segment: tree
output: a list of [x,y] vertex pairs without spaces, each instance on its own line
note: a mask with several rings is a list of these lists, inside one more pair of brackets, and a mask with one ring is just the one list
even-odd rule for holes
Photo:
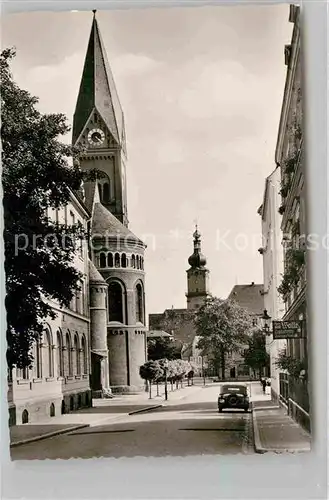
[[55,319],[56,314],[47,301],[51,299],[56,300],[60,306],[68,306],[74,294],[79,288],[80,274],[72,264],[77,238],[83,238],[84,234],[81,227],[55,223],[49,216],[51,209],[57,209],[69,203],[72,192],[79,191],[82,180],[82,174],[76,160],[70,165],[69,159],[76,156],[77,151],[59,141],[58,137],[67,133],[69,129],[64,114],[41,114],[36,107],[38,99],[19,87],[14,81],[10,69],[10,63],[15,54],[14,49],[5,49],[0,56],[1,96],[2,120],[1,128],[2,148],[2,172],[4,219],[4,239],[6,294],[5,303],[7,315],[7,359],[9,370],[14,366],[21,368],[31,366],[33,359],[31,348],[33,344],[42,335],[45,318]]
[[226,354],[230,351],[237,351],[245,344],[252,331],[252,318],[248,311],[234,301],[228,299],[224,300],[214,297],[210,297],[197,311],[195,317],[195,326],[197,331],[197,335],[201,337],[197,347],[202,350],[202,354],[208,356],[208,359],[214,363],[217,369],[221,368],[221,377],[225,380],[225,360]]
[[167,338],[158,338],[154,339],[148,339],[148,360],[168,359],[168,360],[172,359],[176,359],[180,358],[180,350],[174,343],[171,339]]
[[251,337],[248,341],[249,346],[245,353],[244,360],[245,364],[254,370],[259,372],[259,379],[261,376],[263,368],[269,366],[269,356],[266,350],[266,345],[265,338],[264,334],[260,331],[255,331]]
[[153,360],[145,362],[142,366],[141,365],[139,371],[141,378],[149,382],[149,391],[150,396],[150,400],[152,396],[151,388],[152,386],[152,381],[159,381],[159,380],[163,375],[163,370],[158,361],[154,361]]

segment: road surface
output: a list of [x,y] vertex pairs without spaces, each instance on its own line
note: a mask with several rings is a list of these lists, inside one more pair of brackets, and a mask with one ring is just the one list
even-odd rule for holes
[[43,459],[57,459],[107,457],[134,457],[139,456],[152,457],[236,454],[241,453],[248,454],[253,452],[253,444],[251,414],[236,410],[231,411],[225,410],[219,415],[217,408],[218,383],[210,387],[201,387],[197,392],[183,400],[155,410],[148,412],[124,417],[118,421],[89,428],[85,428],[74,432],[15,447],[11,449],[12,460]]

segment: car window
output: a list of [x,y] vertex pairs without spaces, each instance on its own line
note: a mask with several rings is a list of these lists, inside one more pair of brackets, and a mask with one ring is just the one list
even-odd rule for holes
[[221,390],[221,393],[232,393],[239,392],[245,394],[246,392],[246,387],[242,386],[223,386]]

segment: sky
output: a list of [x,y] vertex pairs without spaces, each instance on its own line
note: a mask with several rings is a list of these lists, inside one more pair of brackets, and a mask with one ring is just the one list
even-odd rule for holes
[[[284,62],[284,45],[290,43],[292,24],[288,22],[288,5],[245,5],[207,7],[135,9],[97,12],[97,18],[125,117],[128,154],[127,175],[129,228],[148,244],[145,257],[147,313],[156,313],[172,307],[185,308],[186,304],[188,258],[193,251],[192,235],[196,221],[202,236],[202,252],[207,256],[207,266],[210,271],[210,291],[214,295],[225,299],[235,284],[262,283],[262,259],[257,250],[261,245],[261,220],[257,211],[262,202],[265,179],[275,168],[274,156],[286,73]],[[92,12],[68,12],[7,14],[2,20],[2,47],[15,46],[18,53],[11,68],[18,84],[40,99],[38,108],[43,112],[62,112],[72,122],[92,20]]]

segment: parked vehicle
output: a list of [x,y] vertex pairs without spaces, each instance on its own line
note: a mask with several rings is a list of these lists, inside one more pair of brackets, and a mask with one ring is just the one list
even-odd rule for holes
[[242,409],[247,412],[249,409],[250,405],[247,386],[246,384],[226,384],[221,387],[219,396],[218,397],[218,410],[220,413],[224,409],[230,408],[233,409]]

